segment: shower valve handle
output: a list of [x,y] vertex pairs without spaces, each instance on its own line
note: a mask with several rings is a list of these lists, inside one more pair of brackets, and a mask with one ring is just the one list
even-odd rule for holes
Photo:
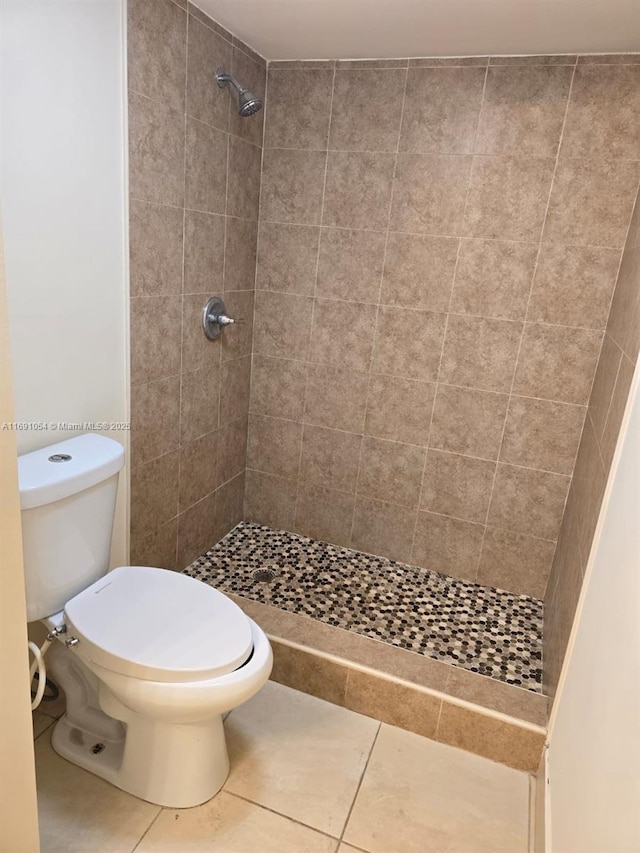
[[245,321],[241,319],[233,319],[226,314],[226,309],[224,303],[221,298],[213,296],[209,299],[204,308],[202,318],[202,323],[205,336],[210,340],[216,340],[227,326],[237,324],[244,324]]

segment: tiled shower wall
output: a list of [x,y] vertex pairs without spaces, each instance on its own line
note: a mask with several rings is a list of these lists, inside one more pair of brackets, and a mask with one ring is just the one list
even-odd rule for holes
[[[553,695],[557,685],[608,476],[640,348],[640,201],[637,200],[626,243],[589,405],[575,470],[545,599],[544,684],[546,694]],[[635,118],[638,123],[640,111]],[[635,156],[640,157],[640,148]]]
[[264,140],[245,505],[245,518],[516,592],[544,596],[640,174],[637,113],[640,94],[638,57],[577,57],[573,56],[411,61],[270,63]]
[[[214,76],[218,66],[230,70],[255,92],[264,96],[265,62],[190,4],[161,0],[128,0],[128,45],[130,165],[132,480],[131,501],[131,561],[179,569],[206,550],[242,518],[255,266],[263,113],[245,120],[237,116],[237,101],[216,85]],[[201,312],[209,295],[223,295],[230,315],[246,319],[246,325],[233,327],[217,342],[206,341],[200,325]]]

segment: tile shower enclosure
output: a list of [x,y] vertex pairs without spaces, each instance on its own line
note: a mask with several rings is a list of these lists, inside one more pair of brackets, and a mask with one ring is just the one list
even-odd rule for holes
[[[545,594],[602,344],[640,175],[639,109],[640,69],[636,57],[560,57],[281,63],[264,61],[193,7],[162,0],[131,0],[129,30],[132,289],[132,560],[182,569],[243,518],[538,599]],[[212,74],[225,65],[267,101],[264,113],[241,120],[228,94],[217,89]],[[207,296],[223,293],[230,313],[247,320],[213,344],[205,340],[198,323]],[[559,605],[564,626],[572,614]]]

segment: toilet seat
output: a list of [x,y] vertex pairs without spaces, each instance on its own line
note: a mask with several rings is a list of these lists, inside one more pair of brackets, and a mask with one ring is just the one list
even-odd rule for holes
[[67,602],[64,612],[68,638],[76,637],[79,642],[70,647],[79,656],[113,672],[145,680],[165,682],[194,682],[215,678],[234,671],[250,657],[253,646],[250,622],[237,605],[217,590],[188,576],[157,568],[124,566],[113,570]]

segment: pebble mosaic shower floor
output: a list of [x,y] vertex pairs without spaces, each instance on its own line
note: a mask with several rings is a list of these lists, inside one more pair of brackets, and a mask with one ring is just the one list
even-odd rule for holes
[[[536,599],[475,584],[404,564],[248,522],[242,522],[221,541],[185,569],[184,573],[229,592],[285,610],[293,612],[536,692],[541,692],[543,603]],[[256,579],[254,572],[267,569],[276,575],[269,581]]]

